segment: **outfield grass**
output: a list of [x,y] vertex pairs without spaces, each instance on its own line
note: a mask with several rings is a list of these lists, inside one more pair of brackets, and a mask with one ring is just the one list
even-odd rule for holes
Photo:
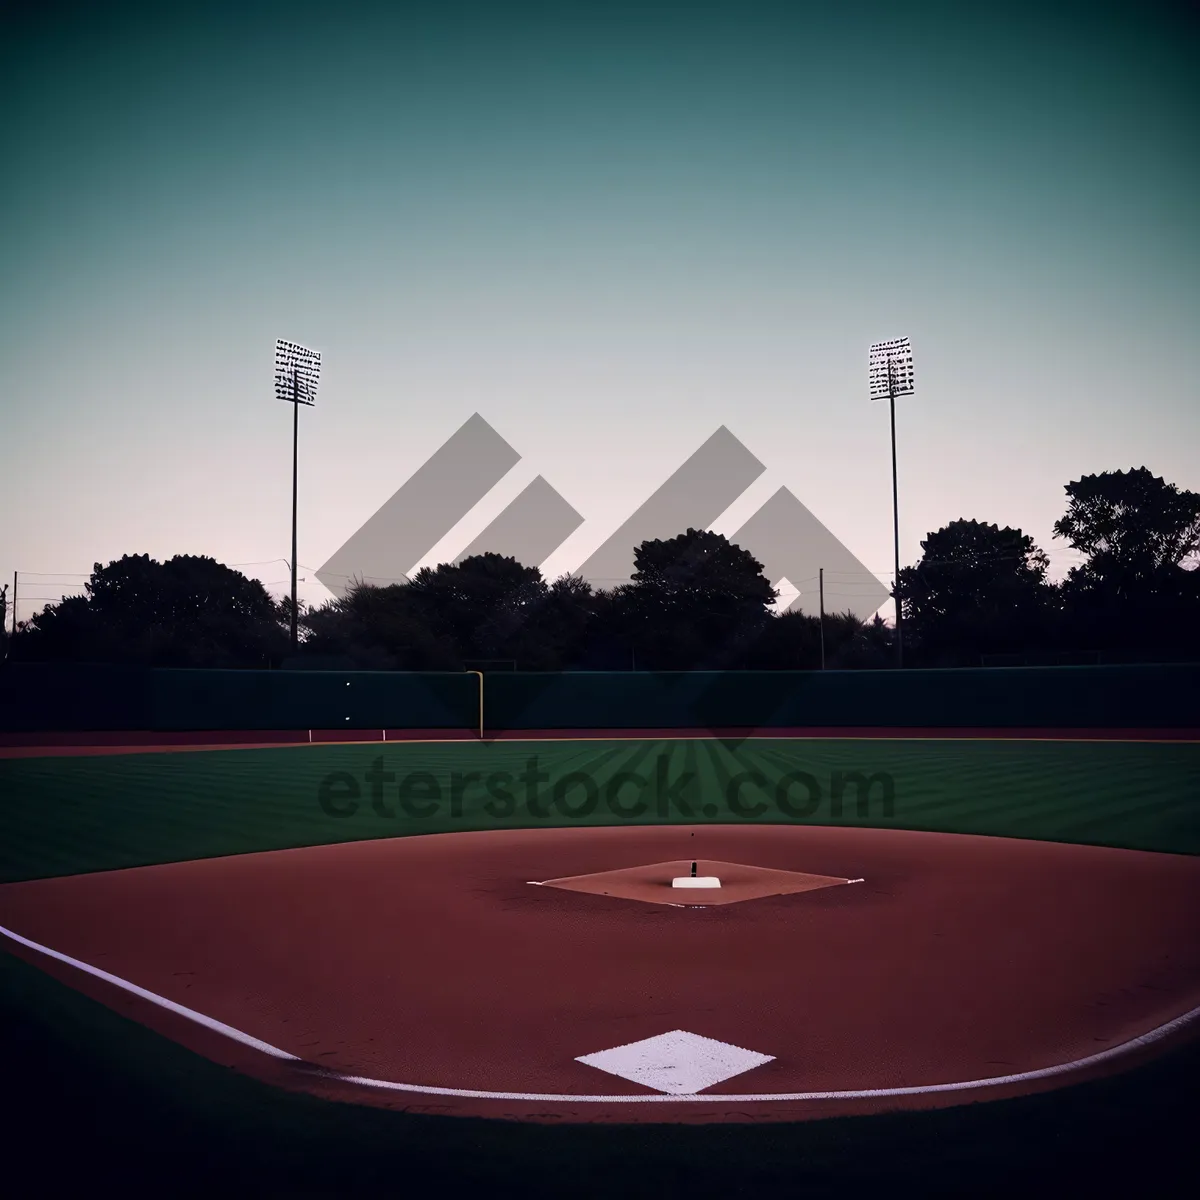
[[[732,742],[710,739],[344,745],[0,760],[0,882],[272,849],[455,830],[576,824],[791,823],[862,825],[1043,839],[1193,854],[1200,853],[1200,743],[766,739]],[[860,810],[861,788],[846,783],[839,813],[833,799],[838,773],[876,778]],[[756,771],[763,782],[748,781],[739,796],[755,815],[739,815],[729,797],[730,780]],[[532,762],[543,776],[534,804],[521,777]],[[781,804],[774,793],[780,778],[799,772],[812,782],[795,781]],[[645,790],[629,779],[613,798],[609,793],[623,771],[643,777]],[[644,810],[636,815],[614,813],[611,801],[627,811],[640,801]],[[400,786],[407,780],[408,813],[399,801]],[[372,784],[375,768],[395,777]],[[891,781],[890,812],[883,777]],[[568,776],[577,778],[555,799]],[[382,810],[372,804],[377,786]]]

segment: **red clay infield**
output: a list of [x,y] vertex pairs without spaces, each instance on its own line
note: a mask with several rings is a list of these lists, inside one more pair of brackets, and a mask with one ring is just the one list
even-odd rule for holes
[[[981,1100],[1068,1083],[1136,1062],[1170,1040],[1083,1070],[1031,1081],[919,1094],[795,1099],[800,1094],[937,1086],[1001,1077],[1072,1063],[1156,1030],[1200,1005],[1200,858],[961,835],[834,828],[706,826],[465,832],[280,851],[0,886],[0,927],[279,1048],[303,1063],[272,1056],[8,938],[12,951],[95,998],[217,1061],[276,1084],[339,1099],[413,1110],[549,1121],[680,1121],[787,1120]],[[683,859],[742,864],[864,882],[702,908],[682,908],[529,883]],[[732,1044],[771,1059],[684,1098],[604,1072],[578,1058],[674,1031]]]

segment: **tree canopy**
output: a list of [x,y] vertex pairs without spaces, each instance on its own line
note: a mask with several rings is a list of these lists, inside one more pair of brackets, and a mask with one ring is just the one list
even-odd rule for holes
[[976,654],[1013,652],[1045,640],[1046,617],[1053,607],[1053,590],[1045,583],[1049,557],[1022,530],[960,519],[927,536],[921,544],[923,553],[917,565],[901,570],[900,589],[907,626],[928,660],[952,659],[967,651]]
[[264,666],[286,647],[284,612],[261,584],[210,558],[182,555],[161,563],[144,555],[127,555],[105,566],[96,562],[83,596],[71,597],[44,609],[21,627],[22,657],[56,660],[133,663],[156,666]]
[[1068,511],[1054,526],[1055,536],[1067,539],[1072,547],[1090,556],[1089,570],[1097,575],[1110,574],[1128,581],[1150,579],[1162,572],[1181,567],[1200,550],[1200,494],[1178,488],[1142,467],[1128,472],[1118,471],[1086,476],[1067,485]]
[[[815,669],[823,659],[830,668],[885,667],[893,664],[894,627],[877,616],[866,622],[848,613],[826,615],[824,626],[811,613],[773,611],[776,592],[754,555],[716,532],[693,529],[636,546],[630,583],[604,592],[571,575],[547,582],[537,568],[497,554],[483,554],[421,570],[409,582],[377,588],[358,581],[340,598],[300,615],[302,638],[298,664],[326,661],[368,669],[448,672],[481,660],[505,660],[524,670],[606,669]],[[919,561],[901,570],[898,588],[905,610],[906,661],[916,666],[977,665],[989,655],[1035,655],[1065,651],[1200,655],[1200,497],[1142,469],[1085,476],[1066,485],[1067,510],[1053,532],[1085,557],[1059,585],[1048,581],[1048,557],[1022,529],[958,519],[925,536]],[[51,605],[21,626],[9,646],[11,657],[171,666],[255,667],[280,665],[290,657],[287,600],[275,601],[261,584],[210,558],[184,555],[159,563],[143,553],[95,566],[83,595]]]
[[1200,494],[1180,489],[1143,468],[1085,476],[1067,485],[1068,513],[1054,526],[1055,533],[1088,558],[1069,572],[1061,588],[1063,607],[1073,620],[1063,632],[1067,641],[1086,647],[1173,647],[1188,652],[1200,646],[1200,573],[1194,561],[1200,548]]
[[612,620],[615,631],[628,639],[639,663],[644,666],[665,670],[704,666],[717,667],[734,663],[742,656],[748,643],[762,632],[776,594],[754,557],[721,535],[691,528],[673,539],[646,541],[635,549],[635,569],[630,583],[616,590]]

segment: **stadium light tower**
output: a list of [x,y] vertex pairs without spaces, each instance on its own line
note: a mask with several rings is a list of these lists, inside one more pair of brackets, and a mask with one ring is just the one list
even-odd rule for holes
[[277,398],[293,403],[293,462],[291,580],[291,644],[294,652],[298,645],[297,577],[298,413],[300,404],[314,405],[320,375],[321,357],[319,353],[298,344],[281,339],[276,341],[275,370],[275,393]]
[[913,394],[915,389],[912,353],[909,338],[902,338],[876,343],[870,347],[869,364],[869,381],[871,401],[888,400],[890,409],[893,491],[895,624],[896,628],[897,666],[903,667],[902,608],[899,577],[900,573],[895,409],[896,396]]

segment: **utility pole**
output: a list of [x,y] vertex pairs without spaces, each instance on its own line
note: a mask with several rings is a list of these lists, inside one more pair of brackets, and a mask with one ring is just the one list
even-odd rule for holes
[[826,668],[825,643],[825,619],[823,583],[823,568],[819,568],[820,639],[821,669],[823,672]]

